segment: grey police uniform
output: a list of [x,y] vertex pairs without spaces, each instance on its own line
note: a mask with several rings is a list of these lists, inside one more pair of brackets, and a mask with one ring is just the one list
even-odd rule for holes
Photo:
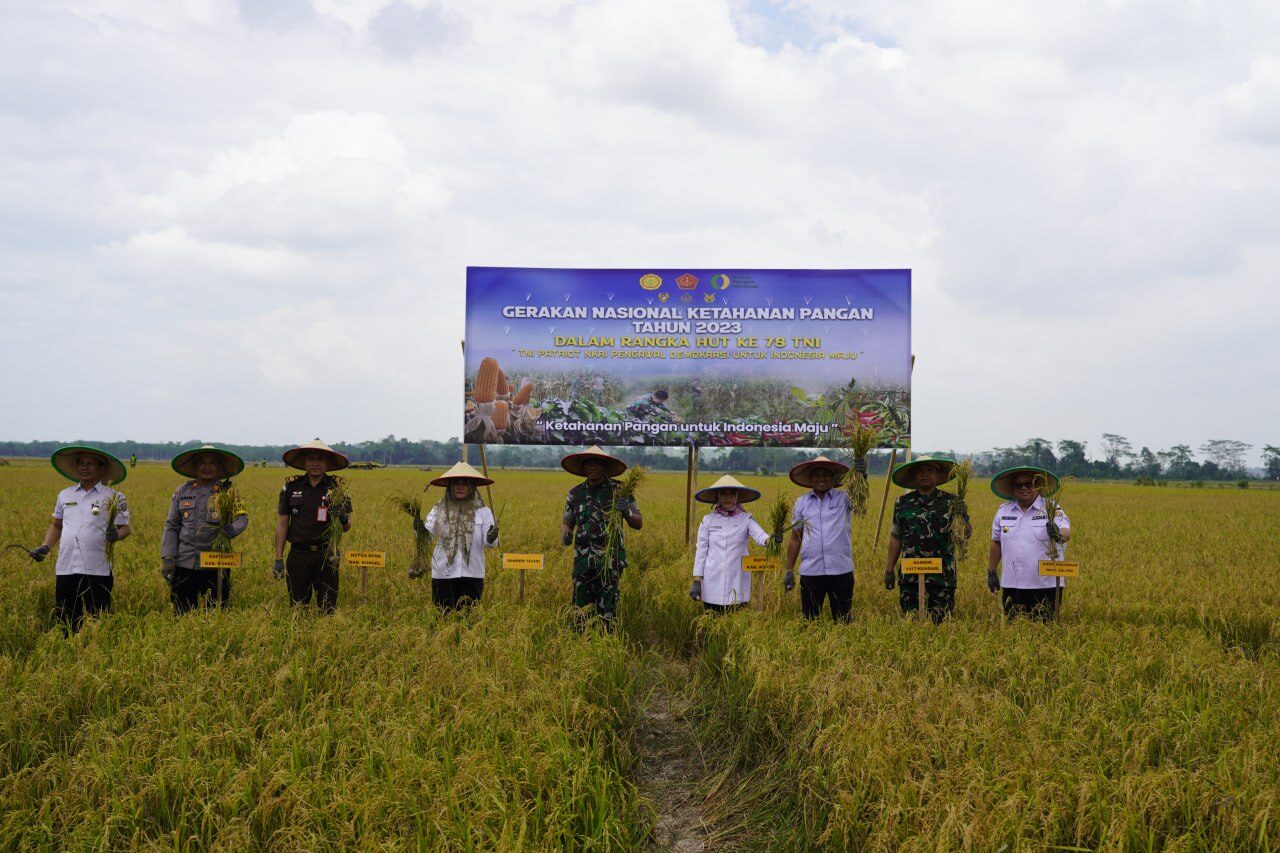
[[170,596],[176,612],[183,612],[196,606],[204,592],[217,597],[217,574],[223,573],[222,597],[216,604],[226,606],[230,591],[230,570],[202,570],[199,566],[199,556],[202,551],[210,551],[221,526],[230,523],[232,538],[240,536],[248,526],[248,513],[240,512],[228,522],[220,519],[215,496],[230,486],[228,481],[205,485],[192,480],[178,487],[173,494],[164,526],[161,549],[162,560],[174,559],[174,573],[170,583]]

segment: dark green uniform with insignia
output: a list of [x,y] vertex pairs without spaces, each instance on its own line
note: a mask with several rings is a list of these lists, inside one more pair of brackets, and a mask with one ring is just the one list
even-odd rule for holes
[[[926,605],[933,621],[939,622],[954,610],[954,598],[957,580],[952,541],[949,530],[953,503],[956,499],[953,494],[937,488],[927,495],[913,490],[897,498],[893,511],[891,533],[902,542],[901,558],[942,558],[942,574],[925,574]],[[897,576],[900,606],[903,613],[915,613],[919,606],[917,578],[913,576],[904,578],[899,569]]]
[[327,473],[314,487],[306,473],[287,478],[279,497],[277,513],[290,516],[286,538],[290,546],[286,564],[287,582],[291,599],[295,604],[308,604],[314,594],[320,612],[329,613],[336,607],[339,581],[339,555],[328,555],[325,531],[330,523],[338,523],[338,514],[350,514],[352,507],[349,498],[343,507],[330,507],[329,490],[343,483],[342,478]]
[[617,614],[620,576],[627,563],[625,547],[620,543],[612,561],[606,560],[606,517],[613,500],[614,491],[619,485],[618,480],[608,479],[594,488],[583,482],[570,490],[566,500],[563,521],[574,534],[573,579],[573,604],[581,608],[594,606],[596,614],[610,626]]

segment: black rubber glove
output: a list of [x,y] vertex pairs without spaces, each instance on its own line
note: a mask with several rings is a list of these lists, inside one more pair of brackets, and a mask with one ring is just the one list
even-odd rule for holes
[[285,578],[285,561],[282,559],[275,559],[273,565],[273,575],[276,580]]
[[422,577],[425,573],[425,569],[421,567],[411,567],[408,573],[408,577],[412,580]]
[[113,525],[104,529],[104,539],[108,542],[115,542],[119,540],[119,532],[117,527]]
[[165,581],[171,583],[173,579],[175,566],[175,562],[174,558],[162,558],[162,563],[160,572]]
[[688,594],[693,601],[701,601],[702,597],[702,580],[699,578],[694,578]]
[[571,546],[573,543],[573,532],[569,532],[562,535],[562,544],[565,546]]
[[614,499],[614,508],[625,516],[629,516],[632,513],[634,504],[630,499],[620,496]]
[[856,472],[865,476],[868,470],[867,461],[864,457],[856,457],[853,461],[853,470]]
[[998,592],[1000,588],[998,574],[994,569],[993,569],[987,571],[987,588],[993,594]]
[[491,545],[497,542],[499,534],[499,529],[496,525],[489,528],[486,535],[486,541]]
[[957,498],[953,503],[953,514],[968,518],[969,514],[966,501]]
[[886,589],[890,590],[894,589],[896,582],[896,575],[893,569],[887,569],[884,574],[884,584]]
[[1053,520],[1049,520],[1046,524],[1046,532],[1050,540],[1054,542],[1061,542],[1061,533],[1059,528]]
[[36,562],[43,562],[46,557],[50,552],[50,547],[42,544],[33,550],[28,552],[31,558]]
[[778,532],[773,535],[773,541],[779,545],[783,544],[784,538],[784,532]]
[[340,525],[344,527],[348,526],[350,521],[350,514],[349,510],[339,510],[335,516]]
[[226,524],[221,526],[220,531],[226,538],[234,538],[236,534],[233,524]]
[[784,590],[788,592],[793,590],[796,585],[794,571],[788,570],[784,576],[783,582]]

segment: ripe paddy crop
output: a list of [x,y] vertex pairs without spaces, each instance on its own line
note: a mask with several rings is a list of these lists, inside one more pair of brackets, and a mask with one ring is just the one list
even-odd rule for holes
[[[937,627],[898,617],[895,595],[879,586],[885,542],[870,546],[883,480],[871,480],[872,512],[854,522],[858,580],[852,625],[802,624],[795,593],[782,592],[779,572],[763,574],[755,608],[726,618],[705,618],[687,596],[691,557],[684,543],[683,476],[652,474],[638,494],[645,529],[628,533],[620,633],[576,632],[563,609],[570,591],[568,551],[559,545],[559,517],[571,478],[565,474],[496,472],[504,549],[547,554],[547,568],[530,573],[522,605],[516,576],[492,563],[481,609],[443,616],[430,607],[428,582],[407,579],[416,543],[392,494],[420,495],[429,473],[405,468],[348,472],[355,512],[343,548],[388,551],[388,568],[369,570],[367,599],[359,600],[357,571],[344,570],[338,613],[328,619],[293,610],[270,571],[272,522],[283,469],[249,469],[236,482],[252,523],[235,545],[246,561],[233,575],[231,609],[173,617],[158,569],[161,525],[176,478],[165,465],[142,465],[125,482],[135,534],[117,547],[115,612],[68,640],[53,626],[51,561],[37,566],[11,550],[0,556],[0,847],[37,849],[114,847],[331,849],[349,847],[627,849],[653,842],[667,804],[641,780],[654,777],[639,731],[654,726],[653,695],[679,693],[693,725],[683,728],[702,837],[716,844],[780,848],[1275,848],[1280,844],[1280,588],[1274,581],[1280,495],[1257,491],[1145,490],[1129,486],[1075,483],[1066,504],[1075,535],[1067,555],[1082,562],[1084,578],[1068,582],[1061,625],[1005,624],[984,584],[985,538],[997,500],[983,487],[968,495],[977,539],[961,566],[956,619]],[[0,467],[0,543],[37,544],[63,481],[44,464]],[[784,479],[744,477],[768,496],[790,488]]]

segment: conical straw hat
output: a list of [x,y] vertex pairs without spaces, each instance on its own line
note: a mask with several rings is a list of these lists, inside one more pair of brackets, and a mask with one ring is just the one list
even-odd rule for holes
[[910,489],[915,488],[916,475],[920,466],[929,463],[943,468],[943,474],[936,485],[940,486],[954,478],[957,466],[955,460],[945,457],[936,457],[922,456],[897,466],[892,473],[892,482],[900,487]]
[[820,456],[816,458],[799,463],[790,469],[789,476],[792,482],[803,487],[812,488],[811,472],[815,467],[827,467],[834,472],[836,483],[840,481],[841,477],[849,471],[849,466],[825,456]]
[[996,474],[991,481],[991,489],[994,494],[1007,501],[1016,499],[1012,485],[1012,480],[1016,474],[1025,472],[1037,475],[1043,479],[1041,494],[1047,496],[1051,496],[1058,491],[1060,484],[1058,476],[1040,467],[1027,465],[1010,467]]
[[285,452],[282,457],[286,465],[301,470],[306,470],[302,460],[307,452],[322,452],[330,457],[329,471],[336,471],[344,469],[350,464],[347,457],[331,448],[317,437],[310,442],[293,448]]
[[200,455],[213,454],[220,459],[222,466],[222,477],[228,479],[242,472],[245,466],[243,459],[233,452],[208,444],[199,447],[187,450],[180,453],[171,460],[172,469],[183,476],[196,479],[196,466],[195,461]]
[[82,454],[94,456],[104,463],[101,481],[108,485],[116,485],[124,481],[127,476],[127,469],[121,461],[106,451],[88,445],[70,445],[59,448],[52,453],[50,459],[54,468],[67,479],[78,483],[80,479],[76,466],[76,458]]
[[452,480],[470,480],[475,481],[477,485],[490,485],[494,483],[493,479],[487,477],[466,462],[460,461],[454,465],[451,469],[430,482],[430,486],[448,486]]
[[594,459],[601,461],[605,464],[605,477],[617,477],[627,469],[627,464],[620,459],[610,455],[602,450],[596,445],[587,450],[567,455],[561,461],[562,468],[578,477],[585,477],[585,465],[587,461]]
[[738,503],[743,504],[757,500],[761,497],[761,492],[743,484],[731,475],[724,475],[712,485],[698,491],[694,496],[697,501],[705,503],[716,503],[718,499],[718,492],[723,489],[737,489],[739,494]]

